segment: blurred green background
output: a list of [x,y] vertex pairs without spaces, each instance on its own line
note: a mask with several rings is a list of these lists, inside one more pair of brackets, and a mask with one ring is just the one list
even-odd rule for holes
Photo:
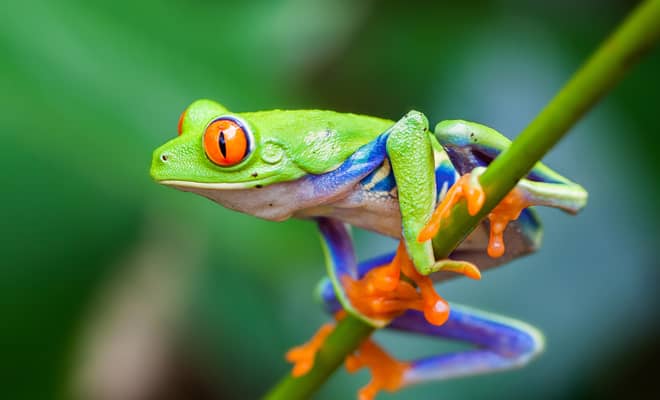
[[[147,175],[153,149],[175,135],[179,113],[196,98],[213,98],[236,112],[275,108],[328,108],[397,119],[413,107],[426,113],[432,122],[460,117],[493,126],[513,138],[525,126],[636,1],[435,1],[409,1],[289,0],[245,2],[183,1],[117,1],[113,2],[10,0],[0,5],[0,117],[2,136],[2,217],[0,287],[1,398],[11,399],[71,398],[120,400],[257,398],[289,369],[282,356],[286,349],[307,339],[327,317],[312,300],[312,289],[325,270],[314,225],[306,221],[268,222],[228,211],[202,198],[155,185]],[[480,283],[458,279],[438,288],[445,298],[529,321],[547,333],[547,352],[523,370],[420,386],[378,398],[506,399],[615,398],[655,394],[660,350],[657,206],[660,190],[655,172],[660,153],[660,54],[656,51],[646,59],[544,159],[553,167],[590,190],[590,204],[578,218],[544,209],[545,241],[541,252],[486,274]],[[448,345],[426,339],[379,331],[377,338],[402,359],[443,351]],[[323,388],[317,399],[352,399],[369,374],[348,375],[342,368]],[[393,249],[394,242],[363,232],[355,233],[361,258]]]

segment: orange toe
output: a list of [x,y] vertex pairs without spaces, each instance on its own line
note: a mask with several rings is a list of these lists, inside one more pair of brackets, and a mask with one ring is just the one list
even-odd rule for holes
[[293,348],[288,351],[285,356],[286,360],[294,364],[291,373],[293,377],[299,377],[304,375],[312,369],[316,355],[316,354],[323,344],[328,335],[331,333],[334,328],[334,324],[328,323],[323,325],[311,339],[307,343]]
[[485,201],[485,194],[479,183],[477,178],[468,173],[462,176],[454,183],[438,206],[425,226],[420,232],[417,241],[424,242],[433,238],[438,232],[441,226],[442,220],[449,216],[452,208],[462,199],[467,200],[468,211],[470,215],[475,215],[479,212]]
[[517,219],[522,211],[524,209],[532,205],[532,204],[519,189],[515,188],[488,214],[490,225],[490,234],[488,247],[487,251],[490,257],[496,258],[502,256],[505,251],[505,247],[503,234],[509,222]]
[[[474,216],[480,211],[485,201],[485,193],[479,184],[478,178],[469,173],[460,177],[449,190],[443,200],[438,206],[427,223],[418,235],[418,241],[423,242],[431,239],[436,236],[444,220],[449,216],[452,208],[462,199],[466,200],[469,214]],[[487,250],[489,256],[496,258],[502,256],[506,250],[503,238],[503,233],[510,221],[517,219],[523,209],[533,205],[518,188],[514,188],[488,215],[491,226],[489,242]],[[467,276],[478,279],[475,271],[466,271]]]
[[445,262],[441,269],[443,271],[447,271],[461,274],[471,279],[477,280],[481,280],[481,273],[477,266],[468,262],[462,262]]
[[409,259],[402,263],[402,272],[417,285],[423,303],[421,310],[424,314],[427,321],[432,324],[438,326],[444,324],[449,316],[449,305],[435,290],[433,283],[430,277],[422,275],[415,269],[413,263]]

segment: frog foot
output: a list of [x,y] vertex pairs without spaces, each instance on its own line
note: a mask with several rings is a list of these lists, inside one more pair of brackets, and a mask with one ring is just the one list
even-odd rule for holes
[[517,219],[522,211],[533,204],[523,192],[523,191],[515,187],[491,212],[488,216],[490,223],[490,234],[488,248],[488,255],[494,259],[503,255],[505,251],[505,247],[503,238],[503,234],[509,222]]
[[424,228],[420,232],[418,236],[418,242],[424,242],[431,239],[436,236],[441,226],[442,221],[450,215],[451,210],[461,199],[466,198],[469,214],[473,216],[477,214],[483,205],[485,198],[485,194],[479,182],[478,178],[486,169],[482,167],[476,167],[472,172],[461,176],[452,186],[448,191],[440,204],[439,204]]
[[314,364],[315,358],[318,351],[322,346],[328,335],[334,330],[334,323],[327,323],[322,326],[309,341],[302,345],[290,349],[285,355],[286,360],[294,364],[291,373],[292,377],[299,377],[304,375],[311,370]]
[[[476,168],[470,173],[464,175],[452,186],[443,200],[438,206],[427,224],[420,232],[418,241],[423,242],[432,238],[438,233],[443,219],[447,217],[455,204],[463,198],[467,201],[469,214],[474,216],[479,212],[485,200],[485,195],[479,183],[478,178],[486,169],[482,167]],[[522,211],[533,204],[521,189],[515,188],[488,214],[490,225],[490,233],[487,251],[488,255],[493,258],[501,257],[505,251],[503,236],[504,231],[509,222],[517,219]]]
[[392,392],[398,390],[403,386],[405,373],[410,367],[409,363],[402,362],[393,358],[387,353],[371,339],[368,339],[363,342],[355,353],[346,357],[345,366],[349,373],[353,373],[363,367],[366,367],[371,370],[372,378],[368,384],[359,390],[358,395],[358,400],[372,400],[380,390],[386,390]]
[[[447,302],[437,294],[429,277],[421,275],[414,267],[406,251],[405,244],[401,242],[391,263],[371,269],[363,278],[357,280],[347,276],[342,277],[342,284],[351,303],[359,312],[371,318],[389,320],[409,309],[415,309],[423,312],[428,322],[438,326],[443,324],[449,316],[449,307]],[[402,274],[408,279],[401,279]]]

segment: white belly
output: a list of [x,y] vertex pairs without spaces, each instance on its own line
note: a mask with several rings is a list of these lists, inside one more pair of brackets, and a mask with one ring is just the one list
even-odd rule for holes
[[401,217],[396,190],[389,192],[379,192],[362,190],[359,186],[345,197],[320,206],[297,211],[293,216],[300,218],[307,218],[321,216],[335,218],[354,226],[396,238],[401,238]]

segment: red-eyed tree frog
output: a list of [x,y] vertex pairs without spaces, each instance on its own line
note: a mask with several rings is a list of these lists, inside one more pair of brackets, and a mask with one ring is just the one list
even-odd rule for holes
[[[425,115],[413,110],[397,121],[359,115],[316,110],[282,110],[236,113],[211,100],[197,100],[184,111],[179,120],[178,136],[154,151],[150,175],[161,184],[202,195],[226,207],[269,220],[280,221],[292,217],[312,220],[319,224],[329,277],[320,283],[317,292],[327,310],[340,318],[345,311],[376,327],[386,327],[473,344],[477,349],[405,362],[395,360],[369,339],[345,362],[350,371],[366,366],[372,370],[373,380],[359,392],[360,399],[371,399],[382,389],[392,391],[421,382],[507,369],[524,365],[544,348],[543,336],[538,330],[522,322],[446,302],[434,290],[433,282],[457,272],[478,280],[484,270],[535,250],[540,245],[541,227],[530,206],[545,204],[574,214],[586,204],[587,192],[539,162],[476,230],[453,252],[450,259],[436,259],[430,239],[438,233],[443,215],[458,201],[465,197],[471,214],[477,213],[484,199],[478,179],[484,168],[511,142],[492,128],[475,123],[457,120],[439,122],[431,132]],[[401,240],[397,251],[358,264],[346,223]],[[316,352],[333,327],[326,324],[309,342],[288,352],[286,358],[294,364],[292,374],[300,377],[312,368]]]

